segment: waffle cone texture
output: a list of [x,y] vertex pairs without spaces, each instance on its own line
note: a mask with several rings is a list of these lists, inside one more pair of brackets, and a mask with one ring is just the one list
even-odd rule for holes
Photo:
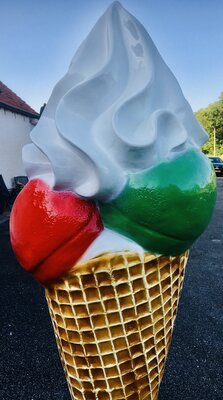
[[46,289],[46,296],[53,324],[59,352],[66,376],[72,400],[156,400],[158,396],[159,386],[162,379],[165,363],[169,348],[188,256],[187,252],[178,257],[157,256],[146,253],[142,256],[137,253],[126,252],[113,254],[109,253],[74,266],[69,273]]

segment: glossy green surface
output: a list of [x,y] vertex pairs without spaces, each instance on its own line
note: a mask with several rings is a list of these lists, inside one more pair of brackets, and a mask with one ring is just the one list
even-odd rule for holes
[[205,229],[209,222],[214,208],[216,197],[216,178],[212,167],[208,159],[199,150],[190,150],[172,160],[164,162],[142,173],[132,174],[124,190],[119,197],[112,202],[101,205],[100,210],[103,221],[106,226],[132,239],[138,243],[146,250],[160,254],[175,255],[189,248]]

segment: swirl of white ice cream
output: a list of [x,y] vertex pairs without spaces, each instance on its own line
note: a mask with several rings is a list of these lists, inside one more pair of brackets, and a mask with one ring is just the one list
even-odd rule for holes
[[207,139],[207,135],[198,123],[175,78],[164,62],[150,37],[142,25],[117,2],[114,2],[96,24],[75,55],[65,76],[56,85],[38,124],[31,133],[33,143],[24,147],[23,158],[29,178],[41,178],[57,190],[71,190],[84,197],[108,201],[116,197],[125,186],[128,174],[147,169],[162,160],[168,159],[192,146],[201,146]]

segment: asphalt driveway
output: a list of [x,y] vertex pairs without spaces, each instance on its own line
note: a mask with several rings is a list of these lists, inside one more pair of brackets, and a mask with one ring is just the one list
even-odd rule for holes
[[[164,379],[160,392],[159,400],[223,400],[223,244],[223,178],[218,178],[218,200],[216,210],[209,228],[196,243],[191,251],[184,287],[179,309],[170,353],[166,367]],[[9,241],[8,221],[0,223],[0,300],[1,304],[0,313],[0,400],[70,400],[65,380],[59,359],[43,290],[18,264],[12,252]]]

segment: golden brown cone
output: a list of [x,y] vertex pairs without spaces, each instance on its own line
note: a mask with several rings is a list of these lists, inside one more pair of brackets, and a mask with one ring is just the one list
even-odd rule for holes
[[126,252],[122,253],[108,253],[74,266],[67,275],[49,286],[46,290],[46,296],[55,332],[58,347],[68,384],[72,400],[157,400],[159,387],[163,374],[165,362],[170,344],[175,317],[183,282],[185,268],[188,257],[188,252],[176,257],[158,256],[147,253],[141,256],[137,253]]

